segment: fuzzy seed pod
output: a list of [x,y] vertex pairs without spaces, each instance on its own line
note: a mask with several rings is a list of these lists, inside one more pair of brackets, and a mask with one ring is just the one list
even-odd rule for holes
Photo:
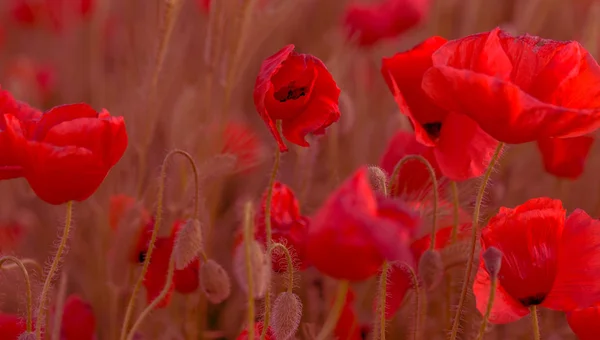
[[229,276],[222,266],[210,258],[209,260],[201,265],[200,270],[201,289],[205,294],[207,298],[211,303],[216,304],[223,302],[230,295],[231,289],[231,284]]
[[292,339],[297,331],[302,317],[302,303],[300,299],[296,294],[289,292],[283,292],[278,296],[273,305],[271,320],[271,325],[276,339],[281,340],[285,340]]
[[489,247],[483,252],[482,256],[484,263],[486,269],[491,277],[496,277],[500,271],[502,260],[503,254],[500,250],[495,247]]
[[440,253],[434,250],[429,249],[424,252],[419,261],[418,267],[418,271],[419,275],[423,282],[424,288],[428,290],[435,289],[442,279],[443,278],[444,268],[442,260]]
[[384,171],[380,168],[376,166],[368,166],[369,181],[374,191],[384,194],[386,194],[386,188],[388,180],[387,176]]
[[[252,275],[253,296],[258,299],[263,298],[271,282],[271,262],[266,255],[264,248],[260,243],[253,239],[250,244],[250,256],[249,263],[251,267]],[[236,249],[233,259],[233,265],[234,275],[237,281],[244,293],[248,294],[248,278],[246,268],[245,244],[241,243]]]
[[25,332],[20,335],[19,334],[18,340],[35,340],[36,338],[35,333],[31,332]]
[[185,224],[176,237],[173,250],[173,257],[174,255],[176,269],[180,270],[185,268],[189,264],[203,251],[203,236],[200,221],[196,219],[190,219]]

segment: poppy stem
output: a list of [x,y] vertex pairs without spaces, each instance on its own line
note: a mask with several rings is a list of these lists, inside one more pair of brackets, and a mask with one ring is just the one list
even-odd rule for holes
[[53,321],[52,334],[51,340],[59,340],[60,338],[62,322],[64,311],[64,305],[66,297],[67,284],[68,280],[68,276],[64,272],[61,276],[57,295],[55,303],[55,313]]
[[489,296],[484,317],[481,323],[477,338],[477,340],[482,340],[485,334],[485,333],[491,313],[495,297],[498,279],[498,275],[491,275],[491,283]]
[[254,328],[255,316],[254,303],[255,305],[254,296],[254,290],[253,273],[252,262],[251,243],[253,239],[254,227],[252,222],[253,220],[253,209],[252,204],[249,200],[244,207],[244,226],[243,233],[245,256],[245,263],[247,279],[247,286],[248,292],[247,296],[248,300],[247,315],[248,327],[247,325],[248,335],[248,340],[255,340]]
[[26,268],[23,262],[19,259],[13,256],[4,256],[0,258],[0,269],[5,269],[6,267],[2,268],[2,266],[5,262],[10,261],[14,263],[21,271],[24,277],[26,286],[26,295],[27,313],[26,328],[27,332],[32,332],[32,318],[33,320],[32,311],[32,293],[30,277]]
[[[45,281],[40,297],[36,320],[45,320],[46,316],[46,304],[48,299],[48,295],[51,287],[52,281],[57,271],[62,258],[63,252],[67,252],[67,244],[72,223],[72,210],[73,200],[66,203],[66,217],[62,235],[59,246],[49,269]],[[43,322],[37,322],[36,329],[36,339],[40,340],[42,339],[41,330]]]
[[435,171],[429,161],[420,155],[408,155],[401,159],[396,165],[389,182],[387,191],[392,197],[397,195],[397,187],[396,183],[398,179],[401,170],[404,165],[410,161],[415,160],[420,162],[426,166],[432,182],[434,199],[433,202],[433,209],[431,237],[430,246],[430,250],[435,250],[435,244],[437,224],[437,214],[439,197],[438,188],[438,184]]
[[324,340],[329,338],[329,336],[334,330],[341,315],[342,310],[345,303],[349,287],[349,281],[339,281],[338,288],[335,300],[331,310],[322,328],[314,340]]
[[537,309],[535,305],[534,305],[530,307],[530,310],[532,318],[532,322],[533,330],[534,340],[540,340],[541,338],[539,326],[539,322],[537,313]]
[[[265,205],[265,227],[266,235],[267,253],[270,253],[272,245],[272,234],[271,215],[274,183],[279,169],[281,153],[279,147],[276,147],[275,155],[275,159],[270,178]],[[261,334],[260,340],[265,340],[269,326],[270,318],[270,284],[265,293],[265,309],[263,323],[263,330]],[[279,133],[281,130],[282,124],[281,120],[276,120],[276,128]]]
[[481,206],[484,194],[492,172],[495,165],[500,155],[504,145],[504,143],[500,142],[497,147],[491,159],[487,169],[484,175],[482,183],[477,195],[474,209],[472,227],[472,233],[470,242],[470,251],[464,276],[462,290],[459,298],[458,307],[453,322],[450,338],[450,340],[456,340],[461,317],[465,302],[468,289],[471,283],[471,275],[477,242],[478,228]]
[[169,152],[164,159],[161,167],[157,197],[157,205],[154,224],[150,240],[148,244],[148,248],[140,275],[134,287],[127,306],[121,331],[120,339],[125,340],[129,324],[135,305],[135,301],[137,297],[150,263],[151,258],[162,222],[165,186],[167,171],[167,166],[169,161],[172,156],[178,154],[184,156],[190,163],[195,175],[195,199],[194,218],[197,219],[199,212],[199,181],[197,168],[191,155],[183,150],[176,149]]
[[382,272],[380,276],[379,287],[379,305],[377,310],[379,314],[379,340],[385,340],[386,336],[386,309],[387,287],[388,273],[389,269],[389,265],[387,261],[385,261],[382,267]]
[[451,181],[451,188],[453,200],[453,227],[451,235],[451,244],[455,243],[457,241],[458,237],[459,214],[459,208],[460,210],[459,201],[459,192],[457,184],[455,181]]
[[292,294],[294,285],[294,267],[292,259],[288,249],[284,244],[280,243],[273,243],[270,254],[269,253],[269,258],[272,258],[272,254],[275,249],[279,249],[283,252],[286,259],[287,267],[288,280],[287,285],[287,292]]

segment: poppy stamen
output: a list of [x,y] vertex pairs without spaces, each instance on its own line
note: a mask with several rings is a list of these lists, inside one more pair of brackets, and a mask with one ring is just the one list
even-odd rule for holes
[[440,122],[431,122],[433,123],[428,123],[422,124],[423,127],[426,131],[429,136],[435,139],[439,138],[441,133],[442,123]]
[[294,88],[294,81],[286,86],[277,91],[274,95],[275,99],[281,102],[285,102],[289,100],[295,100],[301,97],[306,96],[307,89],[304,87]]
[[540,305],[544,300],[546,296],[546,294],[542,293],[524,298],[519,299],[519,303],[520,302],[525,306],[529,307],[530,306]]

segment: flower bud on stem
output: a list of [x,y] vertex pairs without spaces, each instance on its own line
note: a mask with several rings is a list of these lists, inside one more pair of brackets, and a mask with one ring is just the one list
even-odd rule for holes
[[2,265],[6,262],[9,261],[13,262],[15,265],[19,267],[24,277],[26,286],[26,294],[27,312],[26,329],[28,333],[32,333],[32,294],[30,278],[27,270],[21,260],[13,256],[2,256],[0,259],[0,269],[3,269]]
[[251,202],[247,202],[244,207],[244,228],[243,233],[244,239],[245,261],[246,266],[247,284],[248,292],[247,296],[248,300],[247,314],[248,330],[248,340],[254,340],[255,336],[254,333],[255,329],[254,324],[255,320],[254,301],[254,287],[252,267],[252,254],[250,245],[253,240],[253,208]]

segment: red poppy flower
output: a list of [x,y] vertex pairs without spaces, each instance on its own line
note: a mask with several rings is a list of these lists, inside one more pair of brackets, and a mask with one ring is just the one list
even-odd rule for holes
[[[307,217],[301,216],[298,202],[292,190],[284,184],[279,182],[274,182],[271,210],[271,218],[272,238],[274,242],[278,242],[287,246],[293,254],[296,266],[302,270],[306,268],[308,264],[306,256],[306,243],[309,221]],[[265,192],[262,199],[261,210],[256,216],[255,222],[257,227],[255,234],[256,239],[266,246],[265,214],[266,200],[267,193]],[[287,271],[286,261],[283,255],[275,253],[272,258],[273,271],[281,272]]]
[[[145,257],[151,237],[152,231],[154,227],[154,219],[145,208],[142,208],[140,212],[140,225],[137,227],[136,236],[134,237],[135,243],[131,245],[131,251],[128,259],[130,263],[135,264],[144,263]],[[116,231],[124,215],[129,211],[134,208],[136,202],[135,198],[123,194],[113,195],[110,199],[109,218],[109,223],[112,230]]]
[[367,5],[353,4],[349,5],[345,11],[344,24],[348,31],[349,39],[356,36],[358,44],[364,46],[370,46],[384,39],[393,38],[407,31],[420,23],[426,16],[430,5],[429,0],[385,0],[381,2]]
[[338,121],[340,117],[338,102],[340,91],[331,75],[321,60],[312,55],[295,53],[293,45],[287,45],[275,54],[263,61],[254,88],[254,102],[258,112],[275,138],[282,153],[288,150],[276,128],[276,121],[281,119],[283,136],[291,143],[305,147],[310,146],[304,137],[309,133],[320,135],[325,133],[325,128]]
[[432,66],[432,54],[447,42],[442,37],[431,37],[421,44],[406,52],[398,53],[390,58],[382,58],[382,74],[394,96],[401,112],[409,118],[415,131],[417,141],[425,145],[433,148],[433,155],[442,174],[452,180],[460,181],[480,176],[484,173],[497,146],[497,141],[484,132],[473,119],[461,114],[460,110],[445,110],[434,103],[424,92],[421,85],[424,73]]
[[259,165],[263,158],[264,150],[262,142],[256,133],[247,125],[237,122],[229,122],[224,129],[224,134],[223,138],[224,144],[221,152],[236,156],[236,171],[247,172]]
[[181,294],[189,294],[194,292],[198,289],[200,282],[200,278],[199,273],[201,264],[199,259],[196,258],[189,264],[183,269],[179,270],[175,270],[173,278],[175,286],[175,291]]
[[61,327],[61,339],[66,340],[93,340],[96,336],[96,319],[91,305],[79,296],[74,294],[67,297],[65,301]]
[[347,294],[346,299],[339,318],[336,325],[334,332],[335,338],[339,339],[352,340],[362,340],[361,327],[358,320],[357,316],[355,312],[353,304],[355,299],[355,294],[353,290],[349,289]]
[[3,337],[0,339],[11,340],[17,340],[22,333],[26,331],[26,321],[21,317],[14,315],[10,314],[0,313],[0,333]]
[[[258,335],[262,334],[263,328],[263,323],[261,322],[256,322],[254,325],[254,335],[256,339]],[[249,330],[245,329],[239,335],[236,339],[237,340],[247,340],[249,339],[248,335],[248,331]],[[271,327],[269,325],[269,327],[266,334],[265,339],[270,340],[275,340]]]
[[491,31],[448,42],[432,55],[433,67],[426,72],[423,79],[423,89],[441,108],[469,116],[486,132],[499,141],[515,144],[550,138],[576,137],[590,133],[600,127],[600,68],[591,55],[578,42],[560,42],[527,35],[515,37],[497,28]]
[[329,197],[314,218],[308,233],[307,254],[310,263],[325,274],[338,279],[357,281],[364,280],[376,274],[385,260],[392,261],[412,261],[409,243],[419,224],[419,217],[399,200],[376,195],[370,186],[367,167],[362,167]]
[[[513,209],[501,208],[499,212],[482,231],[481,240],[483,250],[493,246],[499,249],[504,254],[498,280],[498,285],[489,322],[500,324],[515,321],[528,314],[530,306],[539,305],[559,311],[569,311],[588,307],[595,302],[600,301],[600,227],[600,221],[592,219],[583,210],[575,210],[568,218],[560,201],[547,198],[532,199]],[[477,307],[483,314],[487,306],[491,282],[482,260],[473,287],[477,302]]]
[[599,303],[591,307],[567,313],[567,320],[570,327],[580,340],[596,340],[600,331],[600,303]]
[[588,136],[581,136],[572,138],[551,138],[539,140],[536,142],[541,153],[545,169],[549,173],[558,177],[572,179],[576,179],[581,176],[584,170],[585,164],[595,138]]
[[[420,155],[430,162],[436,173],[438,180],[441,175],[434,156],[433,148],[423,145],[416,140],[414,133],[407,131],[398,131],[392,138],[388,144],[387,148],[382,157],[380,163],[382,169],[391,177],[398,162],[406,156],[411,155]],[[395,189],[398,194],[404,196],[418,196],[432,191],[432,185],[429,173],[425,165],[418,161],[411,161],[403,166],[399,174]]]
[[[71,201],[82,201],[90,197],[102,182],[111,168],[120,160],[127,146],[127,135],[122,117],[111,117],[107,111],[97,112],[87,104],[74,104],[55,107],[34,122],[30,121],[25,122],[10,114],[5,114],[8,129],[3,133],[8,133],[13,145],[8,157],[18,159],[17,173],[26,178],[34,192],[44,201],[56,205]],[[0,164],[5,163],[0,159]]]

